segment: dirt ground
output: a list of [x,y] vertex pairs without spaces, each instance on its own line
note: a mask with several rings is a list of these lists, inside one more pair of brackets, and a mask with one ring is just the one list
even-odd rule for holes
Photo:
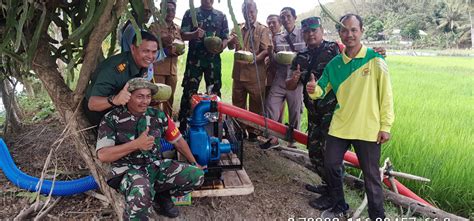
[[[181,214],[177,220],[265,220],[270,219],[287,220],[291,218],[314,218],[319,217],[319,211],[311,208],[306,202],[318,196],[304,190],[304,183],[308,182],[319,183],[319,177],[312,172],[280,156],[277,151],[267,151],[259,150],[254,144],[245,143],[244,166],[255,188],[254,194],[241,196],[193,198],[191,206],[184,206],[180,207]],[[26,173],[32,176],[39,177],[45,161],[54,141],[58,138],[63,127],[55,120],[26,128],[23,133],[8,138],[6,142],[17,166]],[[49,213],[48,219],[52,220],[77,219],[94,219],[117,220],[110,206],[104,206],[102,202],[93,197],[83,194],[63,198]],[[75,150],[70,140],[65,140],[54,153],[52,162],[56,164],[61,175],[56,178],[59,180],[72,179],[87,175],[87,169]],[[0,219],[13,219],[24,208],[30,205],[29,198],[24,195],[25,191],[18,188],[8,181],[4,174],[0,172]]]

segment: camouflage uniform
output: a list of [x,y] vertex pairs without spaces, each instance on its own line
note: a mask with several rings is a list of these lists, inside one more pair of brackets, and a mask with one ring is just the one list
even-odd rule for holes
[[181,196],[200,186],[203,182],[203,171],[197,167],[184,163],[168,159],[162,159],[160,151],[160,139],[164,138],[171,143],[174,143],[181,139],[181,135],[170,119],[162,111],[155,109],[149,107],[143,115],[138,117],[131,114],[126,107],[117,107],[105,115],[99,126],[98,142],[96,148],[97,151],[104,147],[119,145],[132,141],[136,138],[149,127],[149,135],[155,136],[154,146],[151,150],[145,151],[135,151],[111,164],[111,170],[108,177],[108,184],[117,189],[125,196],[126,203],[124,215],[124,220],[147,220],[151,212],[152,206],[152,200],[163,195]]
[[[304,85],[303,96],[304,103],[308,111],[308,139],[307,146],[310,159],[319,175],[324,181],[324,169],[323,164],[324,160],[325,142],[329,127],[337,101],[332,89],[324,99],[316,100],[311,100],[306,90],[306,85],[310,79],[310,73],[312,72],[317,80],[320,78],[327,63],[340,53],[337,43],[323,40],[319,48],[313,49],[308,48],[303,51],[298,53],[291,66],[291,70],[296,70],[296,68],[299,63],[302,74],[299,81]],[[309,65],[314,56],[319,54],[317,61],[312,67],[312,71],[308,72]],[[292,71],[289,72],[291,75]]]
[[[207,88],[212,87],[211,92],[220,96],[221,83],[221,59],[220,54],[213,54],[208,52],[205,47],[202,39],[194,39],[189,42],[189,47],[186,64],[186,69],[182,83],[183,93],[180,106],[179,119],[181,123],[180,128],[186,126],[191,107],[190,102],[191,96],[197,92],[202,78],[202,74],[203,72]],[[206,10],[199,7],[196,10],[198,24],[200,24],[202,29],[206,31],[206,36],[211,36],[214,34],[223,40],[228,38],[229,31],[226,16],[220,11],[214,9],[210,10]],[[196,28],[192,26],[190,10],[187,10],[183,18],[181,28],[181,32],[193,32]]]

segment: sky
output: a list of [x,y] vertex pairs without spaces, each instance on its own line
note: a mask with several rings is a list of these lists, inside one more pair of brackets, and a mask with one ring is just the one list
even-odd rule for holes
[[[314,7],[318,5],[318,0],[253,0],[256,2],[258,11],[257,19],[261,24],[266,24],[266,17],[270,14],[279,14],[280,10],[284,7],[288,6],[294,8],[297,14],[299,14],[314,9]],[[221,11],[225,13],[229,22],[229,28],[233,28],[231,19],[227,5],[227,0],[220,0],[220,4],[217,0],[214,0],[214,8]],[[232,6],[238,22],[241,23],[244,21],[241,8],[244,0],[232,0]],[[186,10],[189,9],[189,0],[177,0],[177,6],[176,17],[182,19]],[[195,7],[199,7],[201,0],[194,0]],[[330,2],[330,0],[321,0],[321,3]]]

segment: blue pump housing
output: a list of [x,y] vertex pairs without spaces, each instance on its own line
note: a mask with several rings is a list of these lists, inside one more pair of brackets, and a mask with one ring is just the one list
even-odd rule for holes
[[212,112],[211,107],[211,101],[203,100],[194,108],[192,118],[189,123],[190,127],[188,132],[188,139],[190,146],[192,152],[198,163],[202,166],[206,166],[213,162],[219,161],[220,157],[222,153],[231,153],[231,145],[228,141],[224,140],[220,141],[218,137],[210,136],[204,127],[210,123],[210,122],[204,114],[208,112]]

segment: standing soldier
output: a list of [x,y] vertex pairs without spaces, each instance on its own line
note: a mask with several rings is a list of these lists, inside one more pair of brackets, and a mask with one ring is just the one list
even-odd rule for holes
[[[232,104],[243,109],[247,109],[247,95],[249,95],[249,110],[254,113],[261,115],[263,114],[262,102],[265,97],[265,85],[266,77],[264,60],[267,55],[267,50],[270,44],[271,46],[270,34],[270,30],[265,26],[256,21],[257,17],[257,8],[256,3],[252,0],[244,1],[242,7],[242,11],[246,21],[244,24],[240,25],[241,32],[243,37],[243,47],[238,42],[237,37],[234,32],[228,44],[229,49],[241,50],[254,53],[256,54],[255,61],[250,62],[234,59],[234,62],[232,76],[233,80],[232,95]],[[257,136],[253,131],[248,131],[248,137],[250,141],[256,141]]]
[[[319,17],[310,17],[301,22],[304,40],[308,48],[303,51],[298,53],[296,57],[293,61],[286,82],[286,86],[288,90],[295,90],[299,84],[305,87],[309,80],[312,73],[316,78],[320,78],[327,63],[333,58],[340,53],[339,48],[337,43],[324,40],[323,35],[324,31]],[[308,139],[307,146],[312,164],[324,183],[326,183],[324,172],[324,156],[325,142],[327,134],[337,100],[332,90],[323,99],[317,100],[311,100],[308,95],[306,88],[303,92],[303,97],[304,103],[307,109],[308,119]],[[308,203],[314,208],[324,210],[332,206],[329,195],[325,185],[315,186],[307,184],[306,188],[311,191],[322,195],[320,197]]]
[[[190,101],[193,94],[197,93],[202,78],[203,72],[208,93],[213,93],[220,96],[221,83],[221,59],[220,54],[227,45],[228,34],[229,32],[227,21],[225,14],[213,8],[214,0],[201,0],[201,6],[195,9],[198,27],[192,25],[191,11],[187,10],[183,18],[181,28],[181,35],[183,39],[189,41],[189,48],[184,76],[182,83],[183,93],[181,100],[179,116],[180,126],[180,131],[183,132],[187,129],[187,117],[189,116],[191,107]],[[214,35],[222,40],[221,45],[215,45],[211,49],[206,49],[204,42],[205,37],[210,37]]]
[[[125,106],[115,108],[106,114],[100,123],[96,148],[98,159],[103,162],[111,164],[111,170],[108,177],[107,182],[111,187],[115,188],[125,196],[126,205],[123,220],[148,220],[151,213],[154,201],[159,205],[159,213],[168,217],[176,217],[180,214],[172,201],[171,196],[181,196],[200,186],[204,179],[204,172],[199,167],[188,146],[171,119],[160,110],[149,107],[152,95],[158,92],[157,86],[143,78],[135,78],[128,81],[128,90],[131,94],[129,100]],[[165,139],[174,145],[179,152],[186,158],[189,164],[161,158],[161,139]]]
[[150,27],[151,32],[156,35],[160,34],[166,56],[166,59],[163,61],[154,63],[154,81],[157,83],[163,83],[170,86],[172,89],[172,93],[170,98],[164,105],[163,109],[166,114],[171,117],[173,116],[173,108],[174,94],[176,89],[177,79],[177,66],[178,56],[185,52],[183,51],[179,51],[173,43],[176,40],[181,40],[180,27],[173,22],[176,12],[176,0],[167,0],[167,13],[165,19],[166,23],[162,25],[157,22],[152,23]]

